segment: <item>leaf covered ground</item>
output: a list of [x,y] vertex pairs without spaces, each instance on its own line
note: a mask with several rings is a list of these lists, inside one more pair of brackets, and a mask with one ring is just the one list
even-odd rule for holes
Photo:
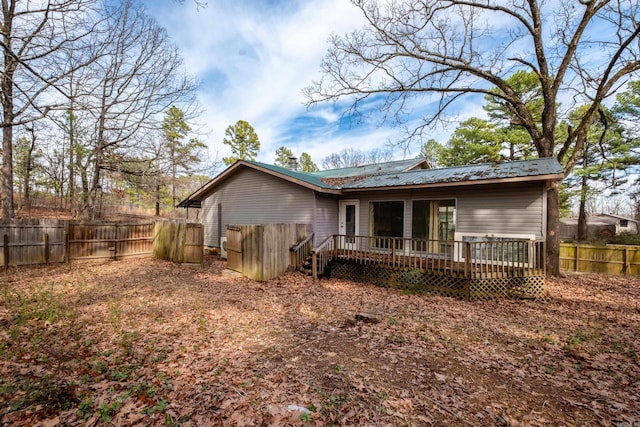
[[[640,279],[611,276],[578,275],[548,280],[543,300],[466,302],[450,298],[416,294],[333,279],[314,280],[293,272],[262,283],[223,274],[224,262],[209,256],[201,269],[145,258],[93,263],[11,268],[0,272],[0,425],[172,425],[191,426],[214,425],[447,425],[498,426],[523,425],[640,426]],[[379,323],[355,320],[357,313],[370,313]]]

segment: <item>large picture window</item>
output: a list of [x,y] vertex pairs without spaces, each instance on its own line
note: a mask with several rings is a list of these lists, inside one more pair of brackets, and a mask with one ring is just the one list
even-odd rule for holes
[[[392,237],[403,238],[404,208],[404,201],[385,201],[383,202],[370,202],[370,213],[371,235],[378,237]],[[391,239],[376,239],[375,244],[376,247],[386,248],[390,247]],[[395,246],[400,249],[403,241],[398,241]]]
[[456,211],[455,200],[417,200],[413,201],[412,210],[412,238],[420,241],[414,241],[414,249],[418,250],[434,252],[442,252],[445,245],[436,243],[437,242],[449,242],[454,241],[456,217]]

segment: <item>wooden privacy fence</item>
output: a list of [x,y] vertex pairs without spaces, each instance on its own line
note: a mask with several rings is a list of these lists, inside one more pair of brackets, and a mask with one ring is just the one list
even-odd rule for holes
[[[2,248],[0,255],[0,266],[10,266],[67,262],[71,260],[96,259],[118,259],[131,256],[147,256],[153,254],[156,243],[156,234],[162,234],[162,245],[157,249],[162,258],[179,262],[202,263],[203,233],[201,224],[182,224],[163,222],[157,224],[153,221],[140,223],[83,223],[67,221],[46,221],[40,220],[13,224],[0,224],[0,244]],[[168,244],[174,245],[172,250],[165,249]],[[176,241],[166,239],[167,235]]]
[[259,225],[228,225],[226,230],[227,242],[227,268],[240,272],[245,276],[257,280],[268,280],[285,272],[290,264],[291,260],[290,248],[310,234],[310,226],[305,224],[263,224]]
[[153,253],[156,258],[183,263],[202,263],[203,259],[203,246],[204,236],[202,224],[190,223],[162,222],[155,223],[155,238],[153,248]]
[[560,264],[561,270],[576,272],[589,272],[640,276],[640,246],[622,245],[614,245],[598,246],[582,244],[566,243],[561,243],[560,248]]
[[67,226],[64,222],[48,220],[45,221],[31,221],[21,224],[0,224],[0,242],[2,249],[0,256],[0,265],[4,266],[13,265],[44,264],[66,262],[66,235]]
[[154,222],[144,223],[68,223],[68,239],[67,243],[68,259],[72,260],[87,259],[121,258],[130,256],[151,255],[154,238]]

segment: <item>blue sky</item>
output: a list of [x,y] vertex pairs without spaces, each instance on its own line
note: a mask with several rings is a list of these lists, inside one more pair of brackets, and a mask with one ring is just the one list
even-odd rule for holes
[[[387,141],[396,141],[402,137],[402,131],[389,125],[381,126],[375,121],[356,124],[340,118],[344,107],[329,103],[306,110],[302,90],[319,76],[320,62],[328,47],[327,40],[332,33],[343,34],[362,25],[363,19],[356,8],[347,0],[208,0],[207,7],[198,9],[191,0],[185,0],[184,4],[170,0],[144,0],[150,13],[166,30],[183,55],[187,71],[202,82],[199,97],[204,113],[200,120],[203,134],[201,138],[210,148],[212,155],[220,158],[229,155],[227,147],[222,144],[225,129],[240,119],[248,121],[255,129],[261,141],[261,149],[257,160],[272,163],[278,146],[287,146],[298,156],[303,152],[308,152],[320,167],[323,157],[346,148],[355,148],[366,151],[376,148],[384,148]],[[398,152],[395,158],[418,155],[419,147],[414,147],[411,153]],[[472,105],[468,115],[478,115],[478,105]],[[445,133],[433,136],[443,143],[449,135]]]

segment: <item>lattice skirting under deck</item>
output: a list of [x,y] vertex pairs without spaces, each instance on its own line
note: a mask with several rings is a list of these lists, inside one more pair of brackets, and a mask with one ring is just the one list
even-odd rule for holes
[[425,292],[444,296],[455,297],[470,300],[498,298],[538,298],[543,294],[545,280],[543,276],[516,277],[479,279],[469,279],[449,272],[431,271],[403,268],[392,268],[388,266],[376,265],[365,265],[353,262],[333,260],[330,266],[330,277],[372,284],[380,286],[406,290],[416,292]]

